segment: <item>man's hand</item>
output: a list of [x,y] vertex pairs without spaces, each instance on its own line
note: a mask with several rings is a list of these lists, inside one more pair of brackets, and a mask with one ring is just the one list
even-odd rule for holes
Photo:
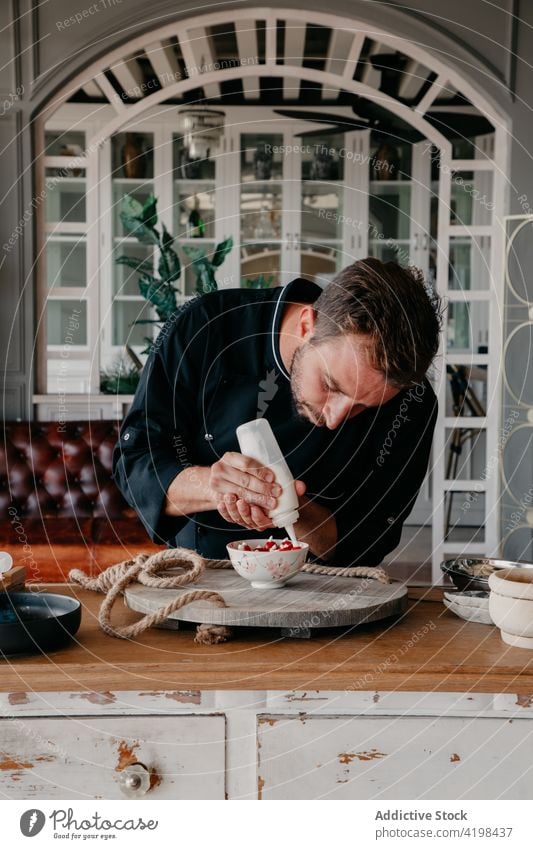
[[[165,515],[178,516],[217,509],[226,521],[254,530],[262,531],[274,526],[268,513],[277,503],[280,492],[270,469],[239,453],[227,452],[211,467],[191,466],[180,472],[172,482],[167,492]],[[294,527],[299,540],[308,542],[312,552],[327,561],[333,557],[337,537],[336,520],[329,509],[305,497],[306,484],[296,479],[295,486],[299,501],[300,518]]]
[[[210,488],[218,493],[216,508],[227,522],[238,524],[251,529],[261,531],[274,526],[268,514],[277,504],[278,499],[282,492],[281,488],[275,481],[274,475],[270,469],[259,462],[237,452],[227,452],[211,467]],[[305,484],[301,481],[295,481],[296,491],[299,496],[305,492]]]

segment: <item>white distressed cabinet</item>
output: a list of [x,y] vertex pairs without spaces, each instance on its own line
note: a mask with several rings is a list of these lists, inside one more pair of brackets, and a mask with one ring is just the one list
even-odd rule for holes
[[303,799],[314,798],[337,799],[453,799],[530,798],[533,789],[532,736],[525,746],[524,735],[531,735],[529,723],[512,719],[420,716],[345,716],[295,717],[263,715],[258,718],[258,768],[262,797],[266,799]]
[[152,715],[119,717],[80,715],[81,716],[21,719],[4,719],[0,721],[0,793],[3,798],[34,799],[108,799],[131,798],[221,800],[225,794],[225,720],[223,715],[213,716],[185,715],[174,717]]
[[9,799],[281,799],[530,799],[533,791],[533,697],[488,694],[301,691],[150,691],[0,694],[0,794]]

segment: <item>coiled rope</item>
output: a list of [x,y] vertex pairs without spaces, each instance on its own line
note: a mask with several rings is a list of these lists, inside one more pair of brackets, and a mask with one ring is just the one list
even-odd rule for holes
[[[167,604],[151,614],[147,614],[133,624],[119,627],[111,625],[111,611],[117,598],[129,584],[136,581],[146,586],[167,589],[179,588],[195,582],[206,569],[228,569],[233,567],[228,559],[218,560],[205,558],[194,551],[183,547],[157,552],[152,555],[141,554],[134,558],[112,565],[93,579],[79,569],[69,571],[69,579],[87,589],[107,593],[98,615],[99,625],[105,633],[116,638],[127,639],[135,638],[149,628],[160,624],[175,611],[194,601],[203,600],[208,601],[218,607],[227,607],[224,598],[217,592],[199,589],[178,595]],[[384,570],[378,567],[330,567],[307,563],[301,571],[307,573],[346,577],[365,577],[375,579],[383,583],[389,583],[390,579]],[[225,626],[209,625],[199,625],[194,642],[207,644],[223,642],[231,636],[231,630]],[[175,576],[161,577],[160,573],[177,566],[184,570],[182,574]]]

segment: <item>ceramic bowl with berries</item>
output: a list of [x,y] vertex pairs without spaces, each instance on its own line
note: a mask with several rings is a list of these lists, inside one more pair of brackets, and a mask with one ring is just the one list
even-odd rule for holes
[[302,569],[306,561],[309,547],[307,543],[299,542],[293,542],[289,539],[275,540],[271,539],[251,539],[229,543],[226,547],[232,564],[239,575],[249,581],[254,589],[271,589],[283,587],[287,581]]

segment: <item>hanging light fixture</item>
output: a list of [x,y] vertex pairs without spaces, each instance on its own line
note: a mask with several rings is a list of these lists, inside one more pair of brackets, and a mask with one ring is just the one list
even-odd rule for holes
[[179,111],[180,128],[183,134],[183,144],[190,160],[207,159],[217,147],[224,130],[225,112],[218,110],[203,108],[187,108]]

